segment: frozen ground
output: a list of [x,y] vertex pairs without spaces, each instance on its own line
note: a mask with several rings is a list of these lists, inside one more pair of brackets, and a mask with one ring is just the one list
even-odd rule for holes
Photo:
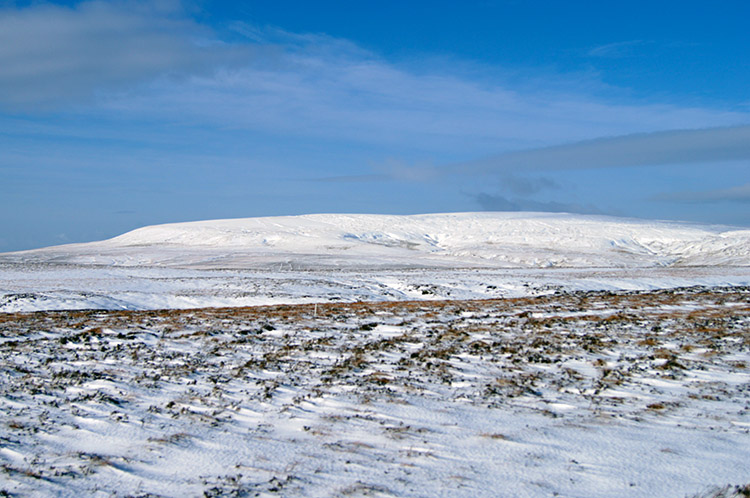
[[106,241],[63,246],[0,255],[0,312],[64,309],[140,309],[236,306],[327,301],[371,301],[417,299],[467,299],[522,296],[572,290],[642,290],[691,286],[750,286],[750,231],[723,227],[561,214],[525,213],[462,213],[412,216],[329,215],[221,220],[146,227]]
[[643,290],[695,286],[750,286],[750,267],[696,267],[509,269],[486,268],[482,269],[421,268],[394,270],[372,269],[367,271],[351,269],[303,270],[206,270],[175,268],[92,266],[54,263],[0,263],[0,312],[76,309],[181,309],[205,307],[244,306],[290,303],[464,299],[473,299],[527,296],[579,290]]
[[74,311],[0,315],[0,494],[4,496],[453,496],[707,496],[724,486],[750,484],[750,291],[745,288],[632,292],[586,292],[490,301],[351,303],[175,311]]

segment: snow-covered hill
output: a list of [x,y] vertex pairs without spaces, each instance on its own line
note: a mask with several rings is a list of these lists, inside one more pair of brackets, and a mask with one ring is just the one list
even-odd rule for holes
[[404,216],[328,214],[204,221],[144,227],[106,241],[61,246],[4,255],[6,261],[58,262],[124,266],[160,266],[210,268],[285,268],[296,269],[342,267],[350,268],[463,267],[567,268],[677,266],[750,266],[750,231],[725,227],[565,214],[533,213],[458,213]]
[[607,290],[640,290],[697,286],[750,286],[750,231],[723,227],[561,214],[523,213],[463,213],[408,216],[352,215],[337,214],[207,221],[145,227],[102,242],[69,245],[0,255],[0,312],[64,309],[151,309],[347,301],[474,299],[534,295],[566,291]]

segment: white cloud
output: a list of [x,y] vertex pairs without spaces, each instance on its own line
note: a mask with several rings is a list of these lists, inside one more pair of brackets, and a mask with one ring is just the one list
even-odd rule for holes
[[216,58],[226,55],[219,49],[202,44],[201,40],[210,33],[186,17],[177,3],[163,2],[115,2],[91,1],[68,7],[40,4],[20,9],[6,8],[0,11],[0,104],[13,109],[32,110],[90,97],[100,89],[119,88],[169,72],[190,72],[217,62]]
[[140,122],[239,130],[298,139],[326,140],[394,148],[393,157],[408,149],[423,158],[456,161],[503,151],[533,148],[600,137],[683,128],[717,127],[750,122],[750,113],[703,108],[615,101],[593,97],[588,82],[577,91],[532,83],[509,84],[491,76],[496,70],[466,72],[447,60],[433,60],[427,69],[389,62],[349,42],[318,34],[299,34],[242,23],[232,23],[233,42],[223,42],[214,31],[193,21],[178,5],[92,1],[71,8],[43,5],[0,12],[0,103],[23,111],[98,95],[97,103],[84,112]]
[[478,157],[494,152],[584,140],[588,138],[679,128],[722,126],[750,121],[750,113],[664,105],[612,103],[588,95],[529,89],[473,79],[468,75],[452,72],[449,66],[419,72],[387,62],[371,54],[350,53],[335,47],[329,50],[324,43],[287,50],[283,45],[239,67],[234,66],[179,82],[169,81],[154,84],[147,90],[125,94],[106,103],[109,109],[137,116],[160,116],[169,119],[297,137],[351,141],[382,146],[407,147],[441,156],[455,154],[450,159]]

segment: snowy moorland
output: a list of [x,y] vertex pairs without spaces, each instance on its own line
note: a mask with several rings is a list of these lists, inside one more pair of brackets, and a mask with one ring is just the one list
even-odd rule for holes
[[693,286],[727,286],[750,285],[750,231],[726,227],[563,214],[523,213],[465,213],[409,216],[345,215],[317,215],[209,221],[145,227],[106,241],[69,245],[0,255],[0,312],[64,309],[142,309],[238,306],[335,301],[372,301],[418,299],[471,299],[521,296],[573,290],[641,290]]
[[106,241],[0,254],[0,496],[205,497],[236,496],[509,496],[632,496],[717,497],[750,495],[750,231],[725,227],[560,214],[520,213],[468,213],[412,216],[324,215],[211,221],[146,227]]
[[172,311],[74,311],[0,315],[0,493],[4,496],[398,496],[402,497],[455,496],[745,496],[750,478],[750,294],[747,288],[629,292],[583,292],[502,300],[327,304]]

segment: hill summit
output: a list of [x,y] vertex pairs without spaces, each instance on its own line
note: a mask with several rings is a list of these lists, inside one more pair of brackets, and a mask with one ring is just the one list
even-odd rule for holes
[[284,268],[288,269],[416,267],[571,268],[675,266],[750,266],[750,230],[718,226],[557,213],[481,213],[464,213],[409,215],[325,214],[217,220],[157,225],[140,228],[105,241],[52,247],[3,255],[6,260],[128,266],[158,266],[212,268]]

